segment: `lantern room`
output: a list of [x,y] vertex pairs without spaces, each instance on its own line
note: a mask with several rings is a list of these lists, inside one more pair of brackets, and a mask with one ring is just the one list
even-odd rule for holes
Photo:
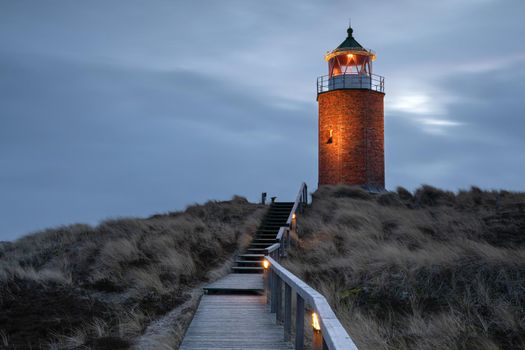
[[384,92],[384,78],[373,74],[372,64],[376,57],[375,53],[371,50],[365,48],[354,39],[353,34],[353,30],[350,26],[347,31],[348,36],[336,49],[326,54],[325,59],[328,63],[328,75],[319,77],[318,82],[318,93],[339,89],[369,89]]

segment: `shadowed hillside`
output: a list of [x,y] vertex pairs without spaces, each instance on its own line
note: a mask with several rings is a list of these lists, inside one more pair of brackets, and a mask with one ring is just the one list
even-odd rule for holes
[[[248,244],[255,229],[265,211],[264,207],[249,203],[243,198],[235,197],[229,202],[209,202],[204,205],[191,206],[184,212],[156,215],[147,219],[121,219],[107,221],[96,227],[76,225],[47,230],[20,239],[12,243],[0,243],[0,348],[25,349],[51,348],[62,349],[84,348],[107,349],[125,349],[130,347],[133,339],[144,332],[146,326],[153,320],[192,298],[191,290],[204,281],[215,278],[226,272],[234,252]],[[179,329],[173,329],[167,341],[175,345],[186,324],[179,321]],[[184,308],[181,319],[186,321],[192,312],[192,308]]]
[[[312,205],[298,219],[300,240],[283,264],[326,296],[342,322],[361,349],[525,349],[525,194],[500,191],[487,192],[476,189],[452,193],[425,186],[412,193],[400,188],[397,192],[372,195],[362,190],[344,186],[326,186],[314,193]],[[21,349],[29,348],[82,349],[176,348],[195,307],[202,282],[222,276],[231,266],[234,252],[247,246],[266,209],[237,197],[228,202],[210,202],[190,207],[184,212],[157,215],[146,219],[122,219],[107,221],[96,227],[76,225],[43,231],[0,246],[0,348]]]
[[313,205],[298,219],[300,241],[285,265],[326,296],[346,328],[362,349],[525,349],[525,193],[487,192],[475,188],[457,193],[446,192],[425,185],[413,194],[400,187],[396,192],[372,196],[362,190],[344,186],[324,187],[313,194]]

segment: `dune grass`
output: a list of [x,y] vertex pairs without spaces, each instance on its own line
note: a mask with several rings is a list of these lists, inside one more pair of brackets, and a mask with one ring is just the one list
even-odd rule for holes
[[371,195],[360,189],[344,186],[326,186],[314,193],[312,206],[298,219],[300,240],[285,263],[288,268],[325,295],[345,327],[361,349],[525,349],[525,194],[502,191],[482,191],[476,188],[456,193],[439,190],[430,186],[423,186],[413,193],[399,187],[397,192]]
[[[127,218],[106,221],[96,227],[85,225],[74,225],[47,230],[24,237],[16,241],[0,244],[0,347],[17,349],[34,348],[72,349],[76,348],[125,349],[132,347],[135,338],[143,332],[147,325],[174,308],[188,301],[195,286],[217,275],[218,267],[229,262],[233,253],[247,245],[265,210],[263,206],[248,203],[244,198],[234,197],[231,201],[214,202],[188,207],[186,211],[153,216],[147,219]],[[166,348],[176,349],[176,344],[166,344]]]

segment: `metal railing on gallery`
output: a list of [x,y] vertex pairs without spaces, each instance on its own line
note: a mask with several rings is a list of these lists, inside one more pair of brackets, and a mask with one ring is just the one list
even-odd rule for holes
[[384,93],[385,89],[385,78],[382,76],[371,74],[344,73],[344,74],[330,76],[328,75],[318,77],[317,82],[317,94],[333,90],[350,89],[360,89],[371,90]]

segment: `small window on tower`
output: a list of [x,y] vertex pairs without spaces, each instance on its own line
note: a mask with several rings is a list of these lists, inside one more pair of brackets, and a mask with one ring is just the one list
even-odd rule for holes
[[331,144],[333,141],[333,129],[330,129],[329,132],[329,136],[327,142],[327,144]]

